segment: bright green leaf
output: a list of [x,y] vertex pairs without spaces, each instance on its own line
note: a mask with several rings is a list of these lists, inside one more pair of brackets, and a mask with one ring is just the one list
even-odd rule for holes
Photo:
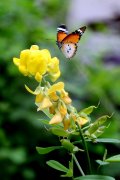
[[114,178],[109,176],[95,175],[85,175],[87,176],[83,176],[75,178],[75,180],[116,180]]
[[61,142],[62,146],[66,149],[70,151],[74,151],[73,150],[75,146],[69,141],[71,140],[66,139],[62,139]]
[[85,108],[80,111],[80,113],[84,113],[88,115],[92,113],[95,108],[98,108],[95,106],[90,106],[87,108]]
[[50,152],[55,150],[58,149],[63,148],[60,146],[53,146],[51,147],[44,148],[42,147],[36,147],[37,152],[40,154],[45,154],[50,153]]
[[95,124],[103,125],[108,119],[109,118],[111,118],[111,116],[105,115],[103,116],[102,116],[95,121]]
[[69,168],[68,172],[64,175],[61,175],[61,177],[73,177],[73,162],[72,158],[70,162],[69,160]]
[[67,137],[69,136],[69,133],[62,128],[54,128],[54,127],[50,129],[53,134],[58,136]]
[[105,160],[107,162],[120,162],[120,154],[113,156]]
[[68,173],[67,172],[70,170],[67,168],[63,165],[57,161],[53,160],[50,160],[46,162],[49,166],[55,169],[60,171]]
[[67,173],[65,175],[61,175],[61,177],[73,177],[73,173],[72,169],[69,169]]
[[101,117],[96,120],[88,129],[88,130],[85,131],[85,135],[93,139],[95,139],[102,134],[103,134],[104,130],[108,127],[108,124],[110,124],[110,120],[107,119],[111,117],[107,115],[105,115]]

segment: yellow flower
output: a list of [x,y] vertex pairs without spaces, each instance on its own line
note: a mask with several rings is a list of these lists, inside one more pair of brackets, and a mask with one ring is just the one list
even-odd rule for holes
[[38,104],[36,103],[41,103],[43,101],[44,97],[43,93],[38,93],[40,94],[36,95],[35,103]]
[[39,86],[37,87],[35,91],[33,91],[28,87],[25,85],[25,87],[29,93],[30,92],[32,94],[36,95],[35,102],[35,103],[38,107],[37,111],[38,111],[48,108],[52,106],[52,102],[50,100],[49,96],[45,95],[44,90],[44,88]]
[[79,116],[76,120],[79,124],[81,126],[85,124],[89,121],[88,118],[82,117]]
[[13,58],[13,61],[16,66],[18,66],[19,71],[24,75],[27,76],[28,75],[27,66],[27,61],[30,57],[30,50],[26,49],[28,50],[25,50],[21,51],[20,58],[21,59],[17,58]]
[[53,117],[49,122],[49,124],[58,124],[62,122],[63,118],[60,112],[58,110],[55,115]]
[[65,116],[67,113],[67,107],[63,104],[60,103],[58,106],[58,108],[59,112],[63,115],[61,116]]
[[53,85],[49,88],[47,94],[48,92],[48,96],[52,99],[50,100],[57,101],[59,99],[59,95],[58,97],[57,92],[59,92],[59,94],[64,87],[64,83],[63,82],[59,82]]
[[49,88],[48,93],[49,95],[54,92],[59,91],[61,91],[64,87],[64,83],[63,82],[59,82],[53,85]]
[[59,98],[56,93],[57,92],[53,92],[49,94],[50,99],[54,100],[52,101],[57,101]]
[[77,118],[75,113],[70,113],[70,118],[71,116],[72,120],[76,121]]
[[53,104],[50,108],[49,106],[49,113],[51,114],[55,114],[55,110],[56,108]]
[[59,78],[60,74],[59,64],[59,60],[55,57],[51,59],[49,64],[48,65],[48,71],[51,81],[53,81],[53,82],[57,80]]
[[70,126],[70,118],[66,117],[63,119],[64,130],[67,130]]
[[63,89],[61,92],[61,96],[60,96],[64,102],[66,104],[70,104],[72,101],[69,96],[67,92]]
[[32,45],[30,49],[28,49],[21,51],[20,56],[20,58],[13,58],[13,60],[14,64],[18,67],[19,71],[25,76],[34,76],[35,79],[39,82],[41,82],[43,74],[49,74],[52,81],[53,81],[57,80],[60,75],[59,64],[59,60],[55,57],[56,58],[51,58],[50,52],[47,49],[39,50],[39,47],[36,45]]
[[52,102],[50,101],[49,97],[45,96],[42,100],[42,101],[38,103],[39,102],[34,103],[38,106],[37,112],[38,111],[48,108],[52,106]]
[[42,76],[38,71],[35,76],[35,79],[39,82],[41,82],[42,78]]

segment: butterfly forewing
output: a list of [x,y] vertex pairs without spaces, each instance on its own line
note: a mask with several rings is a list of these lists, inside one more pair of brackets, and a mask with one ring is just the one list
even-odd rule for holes
[[80,28],[77,30],[71,33],[65,37],[62,41],[62,43],[68,43],[69,42],[74,43],[78,43],[80,39],[86,28],[86,26],[85,26],[81,28]]
[[79,28],[82,32],[83,34],[85,32],[86,28],[86,26],[82,26],[84,27]]
[[64,32],[61,32],[61,31],[57,33],[57,41],[60,42],[68,35]]
[[68,34],[68,31],[66,25],[63,24],[61,25],[57,28],[57,41],[58,47],[59,45],[62,41]]

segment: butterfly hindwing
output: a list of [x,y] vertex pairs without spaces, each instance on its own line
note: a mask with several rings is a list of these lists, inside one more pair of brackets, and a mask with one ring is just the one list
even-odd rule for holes
[[61,49],[61,50],[65,56],[65,57],[69,59],[74,56],[77,50],[77,45],[73,43],[63,43]]
[[58,46],[61,50],[65,56],[65,57],[70,59],[70,58],[74,56],[77,50],[77,44],[79,41],[81,37],[85,31],[86,30],[86,26],[84,26],[73,32],[69,34],[68,35],[67,27],[64,25],[60,25],[57,29],[58,33],[57,34],[57,44]]

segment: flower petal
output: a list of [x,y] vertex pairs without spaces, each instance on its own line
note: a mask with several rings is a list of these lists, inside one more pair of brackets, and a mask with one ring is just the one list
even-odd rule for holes
[[61,112],[57,112],[50,121],[49,124],[60,124],[58,123],[62,122],[63,118],[60,113]]
[[41,82],[42,78],[42,76],[38,71],[35,76],[35,79],[39,82]]
[[59,91],[63,89],[64,89],[64,83],[63,82],[59,82],[50,87],[49,91],[48,89],[48,94],[50,94],[54,92]]
[[78,122],[80,126],[81,126],[87,123],[88,121],[88,119],[87,118],[79,117],[78,117],[76,121]]
[[37,111],[42,110],[48,108],[52,106],[52,104],[49,98],[48,97],[44,97],[42,101],[40,106],[38,107]]
[[16,66],[19,66],[20,63],[20,59],[18,58],[13,58],[13,61]]

